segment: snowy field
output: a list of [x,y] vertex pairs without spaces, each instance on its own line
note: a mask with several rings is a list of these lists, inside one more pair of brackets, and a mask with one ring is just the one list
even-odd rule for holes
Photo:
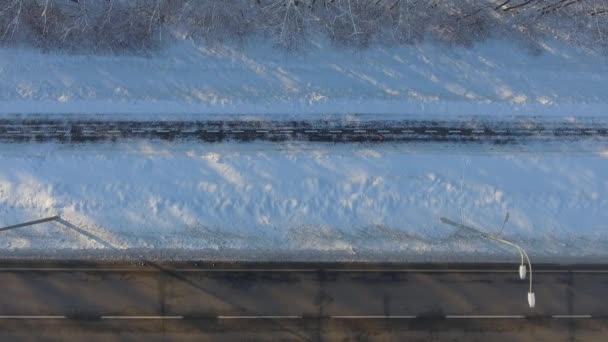
[[503,260],[516,253],[457,232],[439,221],[443,216],[475,226],[487,232],[498,232],[506,212],[511,216],[503,235],[524,245],[536,259],[556,261],[573,257],[608,261],[608,177],[608,153],[594,144],[564,151],[545,150],[543,146],[518,148],[504,147],[491,151],[486,146],[277,144],[265,143],[248,144],[228,143],[206,145],[158,143],[84,145],[3,145],[0,162],[0,225],[59,214],[69,224],[51,223],[1,233],[0,253],[5,256],[75,255],[79,257],[95,255],[107,258],[120,258],[134,251],[154,258],[173,253],[179,258],[205,256],[225,260],[237,259],[272,260],[277,255],[297,260],[320,260],[324,259],[427,261],[458,255],[462,261],[488,254]]
[[430,116],[552,116],[563,117],[580,116],[591,117],[607,115],[608,56],[570,46],[562,42],[548,40],[539,56],[513,41],[490,41],[478,44],[472,49],[425,44],[411,47],[376,47],[359,51],[322,46],[303,53],[288,53],[262,41],[240,49],[227,46],[212,47],[183,42],[154,57],[71,55],[38,52],[31,50],[0,48],[0,115],[10,113],[105,114],[164,114],[168,116],[179,114],[236,114],[281,114],[288,117],[333,114],[365,113]]

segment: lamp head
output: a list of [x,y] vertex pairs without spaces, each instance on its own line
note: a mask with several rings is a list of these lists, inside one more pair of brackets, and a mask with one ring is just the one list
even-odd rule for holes
[[526,265],[522,264],[519,268],[519,276],[521,280],[526,279],[527,270]]
[[535,306],[535,296],[534,292],[529,292],[528,295],[528,301],[530,308],[534,308]]

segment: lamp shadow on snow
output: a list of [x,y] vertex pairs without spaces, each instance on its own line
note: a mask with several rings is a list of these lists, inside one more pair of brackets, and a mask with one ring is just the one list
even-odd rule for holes
[[[169,267],[153,261],[143,259],[142,263],[155,269],[160,273],[160,277],[169,277],[177,281],[178,285],[172,285],[177,287],[185,286],[184,291],[193,293],[194,297],[200,298],[204,298],[204,302],[215,303],[214,305],[226,308],[225,310],[249,314],[253,313],[246,305],[236,302],[236,300],[222,294],[217,287],[215,275],[202,273],[182,274]],[[84,229],[77,226],[65,219],[58,216],[55,220],[59,225],[72,230],[102,245],[106,248],[113,250],[119,250],[102,238]],[[250,283],[258,281],[264,282],[264,279],[258,280],[250,279],[250,274],[246,272],[242,274],[237,274],[231,277],[235,291],[243,290],[247,291]],[[294,298],[287,298],[281,291],[275,292],[269,290],[265,291],[261,290],[270,300],[282,303],[288,308],[293,302]],[[292,326],[274,319],[271,323],[279,329],[290,332],[296,338],[306,340],[307,337],[302,335],[299,331]],[[196,329],[198,322],[196,321],[185,320],[186,324],[190,324]],[[143,300],[154,300],[156,299],[146,298],[145,294],[141,294]]]
[[68,228],[88,238],[109,249],[116,249],[114,246],[93,234],[85,230],[60,217],[58,217],[55,221],[64,227]]

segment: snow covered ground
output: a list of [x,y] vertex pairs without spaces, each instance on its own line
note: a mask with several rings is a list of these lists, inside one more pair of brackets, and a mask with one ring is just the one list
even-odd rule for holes
[[[58,214],[66,221],[2,232],[0,251],[1,256],[121,258],[130,255],[186,258],[312,260],[434,260],[441,258],[512,257],[512,252],[468,236],[454,235],[455,230],[438,222],[442,215],[495,233],[507,212],[511,214],[504,235],[523,244],[536,259],[554,260],[578,257],[598,261],[608,261],[608,146],[604,140],[590,144],[555,146],[493,147],[474,145],[351,145],[276,143],[169,144],[158,142],[119,144],[0,144],[0,226]],[[425,45],[399,48],[377,47],[358,52],[322,47],[300,54],[287,54],[262,43],[239,49],[223,46],[214,48],[184,43],[153,57],[46,54],[29,50],[0,48],[0,118],[15,114],[116,114],[145,119],[153,114],[171,118],[245,115],[284,118],[360,114],[375,118],[407,116],[432,117],[494,116],[498,121],[517,116],[570,119],[608,116],[608,65],[605,57],[557,42],[547,43],[539,56],[512,42],[488,41],[469,49]]]
[[482,146],[472,147],[399,145],[255,144],[224,143],[212,145],[149,143],[134,144],[72,145],[4,145],[0,159],[0,225],[59,214],[72,225],[90,234],[86,236],[61,224],[54,223],[4,232],[0,244],[1,255],[59,255],[77,252],[106,253],[105,257],[116,258],[131,249],[158,256],[170,249],[180,250],[182,257],[210,253],[219,258],[271,259],[278,253],[306,259],[322,259],[337,253],[342,259],[363,260],[426,260],[448,255],[476,256],[486,254],[508,257],[512,252],[467,236],[454,236],[455,230],[440,223],[439,218],[444,216],[476,226],[489,232],[497,232],[506,213],[511,214],[504,235],[527,246],[536,258],[594,257],[598,260],[608,260],[608,178],[608,154],[594,146],[564,152],[543,151],[541,147],[518,149],[507,147],[492,151]]
[[210,47],[183,42],[153,57],[139,57],[47,54],[29,50],[0,48],[0,113],[151,114],[286,114],[292,116],[318,114],[343,114],[364,113],[433,115],[558,116],[605,116],[608,100],[608,57],[570,46],[558,41],[543,43],[544,51],[538,56],[513,41],[487,41],[469,49],[428,44],[409,47],[375,47],[368,50],[356,51],[323,46],[301,53],[286,53],[261,42],[241,48],[225,46]]

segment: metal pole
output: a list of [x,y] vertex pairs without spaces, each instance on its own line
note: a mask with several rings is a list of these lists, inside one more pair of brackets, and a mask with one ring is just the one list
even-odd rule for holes
[[509,241],[496,237],[494,237],[490,234],[487,235],[491,236],[487,238],[506,244],[510,245],[518,249],[520,253],[524,255],[527,261],[530,271],[530,277],[529,281],[530,283],[529,288],[529,292],[532,292],[532,268],[530,260],[527,254],[523,248]]
[[459,228],[476,233],[478,235],[484,238],[502,243],[516,248],[519,252],[522,259],[522,265],[524,256],[527,262],[530,271],[529,284],[529,293],[532,293],[532,266],[528,255],[523,248],[516,244],[512,242],[502,239],[495,235],[483,232],[479,230],[456,222],[443,217],[440,218],[441,222]]

